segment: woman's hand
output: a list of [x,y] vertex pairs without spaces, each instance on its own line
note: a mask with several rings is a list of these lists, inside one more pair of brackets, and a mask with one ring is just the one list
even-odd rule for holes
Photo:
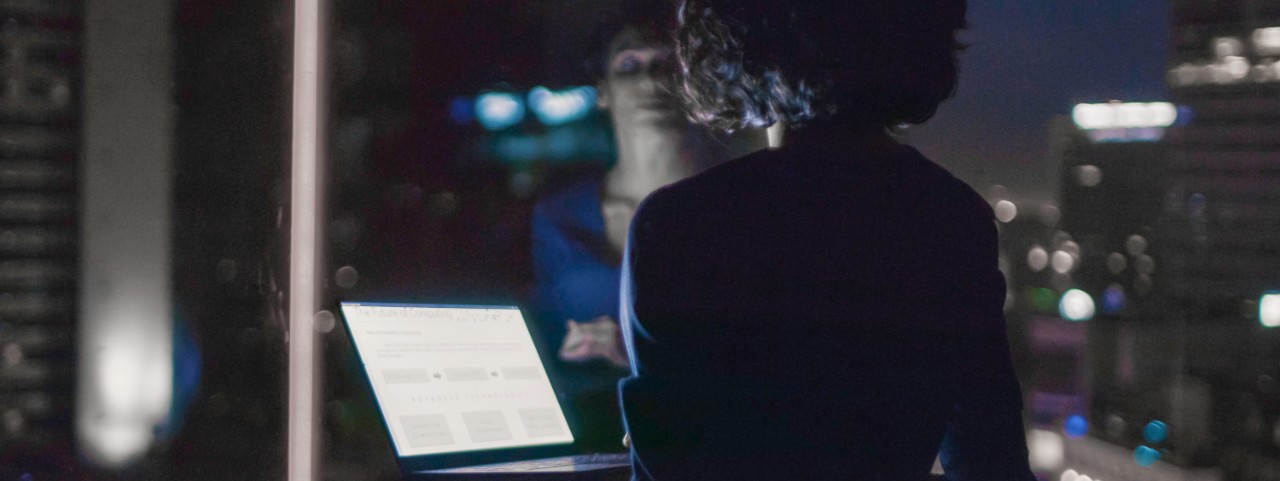
[[567,321],[568,330],[559,352],[559,356],[562,360],[570,362],[584,362],[596,359],[603,359],[620,368],[629,368],[629,362],[623,351],[618,323],[611,316],[600,316],[589,322],[579,323],[572,319]]

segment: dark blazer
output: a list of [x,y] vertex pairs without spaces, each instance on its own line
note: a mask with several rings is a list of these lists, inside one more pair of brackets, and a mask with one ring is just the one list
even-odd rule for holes
[[621,316],[633,373],[618,384],[637,478],[662,480],[755,479],[924,480],[939,452],[950,480],[1032,480],[1021,419],[1022,395],[1011,365],[1002,308],[1006,295],[1005,279],[997,268],[997,233],[991,209],[972,189],[908,146],[880,155],[860,154],[853,145],[829,133],[801,138],[783,150],[758,152],[659,190],[646,199],[633,220],[623,273]]

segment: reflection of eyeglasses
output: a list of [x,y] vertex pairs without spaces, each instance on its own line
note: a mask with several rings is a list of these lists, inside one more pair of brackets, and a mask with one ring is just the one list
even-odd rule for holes
[[610,71],[619,74],[635,74],[646,70],[649,65],[655,64],[666,65],[673,59],[673,50],[669,48],[658,48],[646,47],[625,49],[614,54],[610,63]]

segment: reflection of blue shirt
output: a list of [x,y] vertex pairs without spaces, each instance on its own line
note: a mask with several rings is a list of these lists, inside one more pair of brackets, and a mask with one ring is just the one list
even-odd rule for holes
[[[618,317],[619,303],[620,258],[608,241],[601,209],[601,182],[599,177],[593,177],[548,195],[535,205],[532,214],[532,251],[536,282],[534,297],[534,309],[546,350],[558,350],[566,333],[566,320],[588,322],[600,316]],[[603,361],[582,366],[564,379],[562,386],[570,391],[593,386],[613,390],[613,384],[625,371],[596,365]]]

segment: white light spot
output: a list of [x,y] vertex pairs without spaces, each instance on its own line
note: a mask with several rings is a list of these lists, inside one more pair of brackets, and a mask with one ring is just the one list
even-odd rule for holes
[[1034,272],[1040,272],[1048,265],[1049,257],[1045,249],[1036,244],[1029,251],[1027,257],[1027,263],[1029,268]]
[[1071,272],[1075,265],[1075,258],[1070,253],[1060,250],[1053,252],[1051,263],[1053,270],[1061,274],[1065,274]]
[[1079,474],[1075,470],[1071,469],[1067,469],[1060,475],[1059,481],[1078,481]]
[[597,94],[593,87],[578,87],[567,89],[563,91],[553,91],[541,85],[532,89],[528,95],[528,103],[537,118],[544,124],[550,126],[561,125],[583,119],[593,110]]
[[359,279],[359,272],[353,267],[348,265],[340,268],[336,271],[334,276],[336,285],[344,289],[351,289],[356,285]]
[[1008,200],[1002,200],[996,203],[994,211],[998,220],[1004,223],[1010,222],[1017,216],[1017,206]]
[[1027,442],[1030,456],[1029,460],[1032,470],[1048,471],[1058,469],[1063,463],[1065,451],[1065,444],[1062,436],[1054,432],[1034,428],[1029,434]]
[[1145,104],[1123,103],[1114,106],[1115,112],[1115,127],[1125,128],[1132,127],[1140,127],[1149,125],[1152,115],[1149,114]]
[[104,422],[86,436],[93,441],[93,457],[99,461],[111,466],[121,466],[142,456],[153,439],[153,428],[145,424],[126,421],[120,422]]
[[1280,54],[1280,27],[1268,27],[1254,30],[1252,37],[1253,43],[1255,50],[1258,55],[1275,55]]
[[1127,253],[1132,256],[1139,256],[1144,253],[1148,246],[1148,242],[1142,235],[1134,234],[1127,238],[1125,245]]
[[1250,65],[1245,57],[1234,56],[1223,59],[1223,63],[1224,67],[1231,80],[1239,80],[1243,79],[1247,76],[1250,69]]
[[502,92],[488,92],[478,96],[475,105],[475,110],[477,114],[477,119],[485,129],[493,131],[500,130],[517,124],[522,121],[525,114],[525,107],[520,98],[510,93]]
[[1085,475],[1080,475],[1077,479],[1077,481],[1094,481],[1089,476]]
[[1107,266],[1109,271],[1113,274],[1118,274],[1124,271],[1127,267],[1127,260],[1125,256],[1118,252],[1112,252],[1107,259]]
[[1212,46],[1215,57],[1220,59],[1231,56],[1240,56],[1243,52],[1243,45],[1240,39],[1233,37],[1220,37],[1212,39]]
[[336,326],[336,319],[332,312],[326,310],[322,310],[315,314],[314,319],[314,328],[318,333],[325,334],[331,331]]
[[1268,293],[1260,297],[1258,304],[1258,313],[1260,322],[1265,326],[1271,328],[1280,327],[1280,293]]
[[1060,301],[1059,310],[1063,318],[1073,321],[1086,321],[1092,319],[1095,313],[1095,304],[1091,296],[1085,292],[1077,289],[1072,289],[1064,293]]
[[1076,167],[1075,170],[1077,181],[1080,185],[1087,187],[1093,187],[1098,185],[1102,179],[1102,173],[1101,169],[1093,165],[1082,165]]
[[1105,104],[1078,104],[1073,108],[1072,119],[1078,127],[1085,130],[1103,128],[1114,124],[1113,118],[1115,113]]
[[1078,104],[1073,108],[1072,117],[1075,124],[1083,130],[1164,128],[1174,124],[1177,118],[1177,108],[1172,104],[1165,102],[1151,102],[1127,103],[1114,102],[1103,104]]
[[1165,102],[1155,102],[1147,104],[1150,116],[1150,127],[1166,127],[1171,126],[1177,121],[1177,109],[1173,104]]

